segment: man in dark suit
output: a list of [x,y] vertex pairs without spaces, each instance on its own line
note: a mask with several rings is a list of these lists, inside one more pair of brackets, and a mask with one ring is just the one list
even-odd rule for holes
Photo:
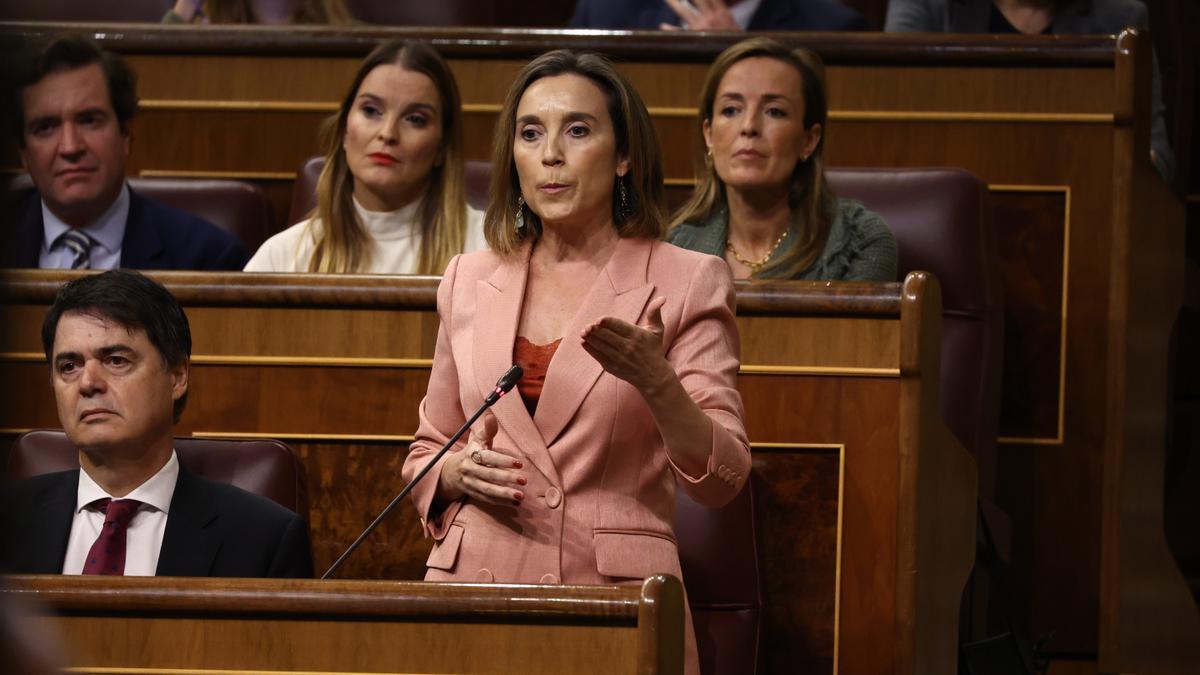
[[59,38],[18,60],[16,80],[17,142],[22,163],[35,187],[16,196],[5,241],[4,266],[49,268],[241,270],[250,254],[238,238],[195,216],[134,193],[125,182],[125,166],[131,143],[130,124],[137,106],[136,75],[118,56],[101,51],[95,43],[78,35]]
[[834,0],[579,0],[568,26],[576,28],[611,29],[643,29],[729,31],[866,31],[866,20],[856,11]]
[[180,576],[312,577],[312,565],[306,525],[300,517],[272,501],[196,476],[180,463],[172,444],[173,428],[187,400],[191,338],[187,318],[176,299],[161,285],[133,271],[111,271],[79,278],[62,287],[43,324],[42,337],[61,425],[79,451],[80,469],[34,477],[5,487],[0,493],[0,569],[17,573],[111,574]]

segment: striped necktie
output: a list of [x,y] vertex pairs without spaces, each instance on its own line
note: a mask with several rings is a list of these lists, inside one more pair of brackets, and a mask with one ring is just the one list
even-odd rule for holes
[[60,236],[59,241],[73,252],[73,257],[71,265],[71,269],[88,269],[90,266],[90,251],[93,241],[89,236],[75,229],[71,229]]

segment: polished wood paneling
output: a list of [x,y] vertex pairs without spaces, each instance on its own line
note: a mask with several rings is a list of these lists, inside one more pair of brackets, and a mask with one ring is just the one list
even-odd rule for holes
[[[756,512],[766,595],[765,662],[776,671],[798,664],[812,672],[951,672],[955,651],[930,636],[953,635],[957,604],[970,562],[975,471],[970,458],[936,418],[940,300],[935,281],[916,274],[903,285],[804,282],[738,284],[744,372],[739,378],[760,498]],[[187,307],[196,339],[189,407],[178,430],[184,433],[278,436],[294,445],[306,469],[316,567],[324,570],[402,486],[399,476],[428,376],[437,316],[431,312],[436,280],[415,278],[159,273]],[[45,365],[29,339],[58,282],[79,273],[32,271],[7,275],[1,292],[12,320],[0,345],[0,373],[21,396],[0,406],[0,429],[56,426]],[[430,546],[412,509],[400,508],[338,573],[348,579],[420,579]],[[914,509],[903,491],[944,493],[949,505],[935,513]],[[937,570],[937,579],[918,585],[926,567]],[[882,644],[896,644],[895,651],[865,648]],[[937,466],[953,475],[938,479]]]
[[[960,166],[974,172],[990,185],[1060,190],[1069,195],[1069,242],[1060,199],[994,190],[994,218],[1002,249],[1011,252],[1005,264],[1010,322],[1006,352],[1006,377],[1023,390],[1006,394],[1000,418],[1005,439],[998,460],[998,504],[1013,518],[1014,607],[1034,635],[1050,635],[1046,649],[1087,654],[1100,650],[1100,566],[1108,415],[1130,408],[1110,403],[1125,374],[1108,370],[1128,365],[1108,358],[1112,340],[1122,340],[1128,329],[1108,287],[1121,273],[1113,227],[1124,217],[1127,234],[1159,227],[1152,217],[1178,218],[1173,209],[1128,208],[1134,173],[1149,170],[1142,140],[1133,152],[1127,138],[1147,133],[1148,119],[1134,108],[1148,100],[1123,83],[1138,47],[1110,36],[796,35],[784,39],[816,49],[828,63],[831,116],[826,134],[828,163],[838,166]],[[134,58],[145,72],[142,97],[154,103],[144,114],[146,126],[162,125],[180,136],[135,143],[135,169],[294,171],[325,110],[338,101],[356,61],[384,36],[407,35],[432,41],[450,60],[464,92],[469,156],[486,157],[496,108],[513,73],[532,55],[559,46],[603,51],[615,56],[647,100],[662,138],[671,197],[677,204],[691,175],[696,120],[689,115],[709,62],[738,36],[531,33],[483,30],[295,30],[189,31],[149,27],[100,30],[104,44]],[[1058,365],[1064,381],[1056,393],[1052,357],[1062,346],[1062,325],[1052,328],[1055,303],[1066,304],[1066,350]],[[63,27],[11,24],[0,29],[6,35],[40,35]],[[1137,248],[1143,263],[1178,253],[1156,244]],[[271,151],[249,136],[273,137],[287,133],[289,144]],[[235,101],[241,106],[222,115],[203,102]],[[1056,297],[1052,280],[1060,263],[1067,265],[1065,283]],[[194,118],[194,125],[168,121],[171,115]],[[1175,278],[1151,277],[1155,284],[1175,284]],[[1060,417],[1062,434],[1046,435]]]
[[36,602],[47,615],[35,624],[45,634],[58,634],[73,648],[64,658],[78,673],[110,668],[118,672],[316,672],[339,673],[392,672],[611,672],[674,673],[682,668],[683,595],[678,579],[654,576],[638,586],[505,586],[331,581],[53,577],[14,577],[1,593]]

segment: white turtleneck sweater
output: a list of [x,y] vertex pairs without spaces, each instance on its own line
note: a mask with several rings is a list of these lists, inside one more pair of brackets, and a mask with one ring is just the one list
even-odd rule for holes
[[[381,274],[416,274],[422,237],[415,221],[421,200],[417,200],[395,211],[379,212],[365,210],[355,198],[354,207],[360,220],[372,240],[371,263],[364,273]],[[248,272],[307,272],[315,245],[314,232],[321,227],[320,219],[314,218],[298,223],[274,235],[264,242],[243,269]],[[488,248],[483,233],[483,212],[467,206],[467,225],[464,253]]]

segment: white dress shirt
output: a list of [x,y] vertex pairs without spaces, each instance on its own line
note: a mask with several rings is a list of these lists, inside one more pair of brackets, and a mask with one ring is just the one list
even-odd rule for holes
[[[120,192],[116,200],[99,218],[79,229],[93,241],[89,254],[89,269],[117,269],[120,265],[122,248],[130,206],[129,188],[127,184]],[[57,239],[71,228],[52,213],[43,200],[41,204],[44,235],[39,257],[39,269],[71,269],[74,258],[74,252]]]
[[[179,473],[178,455],[173,450],[170,459],[158,472],[122,499],[133,499],[142,502],[127,527],[125,576],[155,576],[170,505]],[[100,534],[105,520],[105,515],[92,506],[93,502],[104,498],[117,499],[106,493],[81,467],[80,472],[76,506],[63,567],[63,574],[77,575],[82,573],[88,553]]]
[[[371,240],[371,263],[364,273],[377,274],[416,274],[418,265],[422,235],[416,221],[422,200],[418,199],[396,211],[380,212],[366,210],[354,199],[355,210]],[[321,221],[315,218],[300,222],[272,236],[258,250],[244,268],[249,272],[308,272],[315,244],[315,233],[321,226]],[[487,248],[482,226],[484,214],[468,205],[464,252],[471,252]]]

